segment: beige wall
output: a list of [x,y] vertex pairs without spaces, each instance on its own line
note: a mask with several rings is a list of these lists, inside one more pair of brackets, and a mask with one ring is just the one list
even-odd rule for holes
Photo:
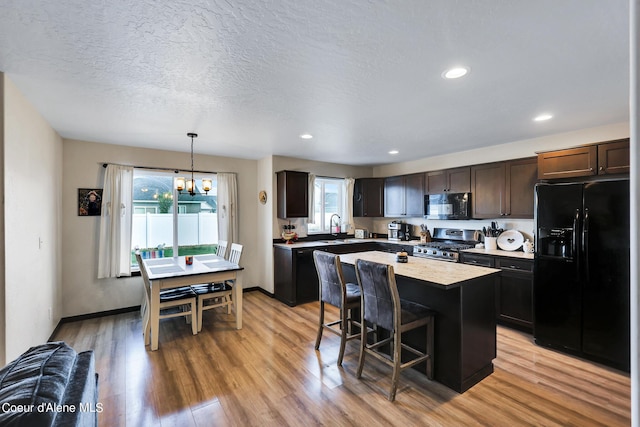
[[4,171],[4,238],[3,247],[5,251],[4,282],[4,312],[5,320],[4,353],[6,361],[10,361],[32,346],[46,341],[56,326],[62,314],[61,256],[62,139],[33,107],[7,77],[3,75],[4,87]]
[[[63,304],[63,317],[85,314],[139,305],[142,297],[141,277],[97,280],[97,258],[100,217],[77,217],[77,188],[103,188],[104,163],[114,163],[141,166],[188,169],[190,165],[189,153],[164,151],[71,140],[63,140],[63,157],[64,173],[62,191],[63,216],[62,225],[62,276],[64,285]],[[255,244],[255,236],[257,217],[257,162],[252,160],[196,155],[194,162],[198,170],[237,173],[239,204],[240,243],[244,245],[242,263],[246,268],[244,275],[244,283],[246,287],[259,285],[262,274],[260,265],[256,266],[249,260],[258,259],[262,249]]]
[[273,156],[268,156],[258,161],[257,183],[257,191],[266,191],[267,195],[267,202],[263,205],[258,202],[257,209],[257,220],[255,230],[256,245],[259,249],[259,255],[256,260],[261,269],[261,287],[272,294],[274,289],[273,280],[273,248],[272,244],[273,234],[273,215],[275,203],[275,190],[273,177],[276,175],[273,169]]

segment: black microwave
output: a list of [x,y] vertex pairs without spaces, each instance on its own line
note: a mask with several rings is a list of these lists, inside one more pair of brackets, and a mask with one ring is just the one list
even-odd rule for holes
[[429,219],[454,220],[460,220],[471,219],[471,193],[441,193],[437,194],[431,194],[425,195],[424,202],[424,218]]

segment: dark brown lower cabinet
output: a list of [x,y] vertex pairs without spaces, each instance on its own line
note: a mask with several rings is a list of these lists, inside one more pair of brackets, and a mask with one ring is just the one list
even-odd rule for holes
[[517,260],[506,258],[496,258],[496,263],[495,267],[502,270],[496,292],[497,321],[512,325],[529,332],[533,330],[532,318],[533,296],[533,260]]
[[318,300],[318,280],[313,259],[313,249],[289,249],[274,246],[274,294],[277,299],[290,306],[293,306],[307,302]]
[[533,260],[504,257],[461,252],[461,259],[463,263],[468,264],[501,269],[501,274],[496,283],[496,311],[497,321],[501,324],[529,332],[533,332]]

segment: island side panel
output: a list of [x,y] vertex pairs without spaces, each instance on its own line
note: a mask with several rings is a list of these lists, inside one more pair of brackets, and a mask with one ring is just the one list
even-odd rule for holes
[[[429,286],[418,280],[402,277],[396,277],[399,293],[401,298],[429,306],[438,313],[435,320],[434,355],[434,379],[439,382],[458,392],[462,392],[462,331],[461,291],[459,287],[445,290]],[[410,345],[422,350],[426,349],[426,334],[424,328],[419,329],[403,334],[403,340]],[[416,367],[420,372],[425,373],[423,364]]]
[[[436,321],[435,350],[434,364],[436,380],[461,393],[467,390],[493,372],[493,360],[496,356],[495,283],[495,274],[474,279],[454,288],[444,290],[432,287],[418,280],[398,277],[396,279],[401,297],[429,306],[437,312]],[[407,342],[424,349],[424,333],[406,334]]]
[[493,372],[493,365],[492,360],[496,358],[497,353],[496,344],[497,340],[496,327],[496,315],[495,294],[497,275],[479,278],[461,286],[462,328],[462,384],[461,389],[465,391]]

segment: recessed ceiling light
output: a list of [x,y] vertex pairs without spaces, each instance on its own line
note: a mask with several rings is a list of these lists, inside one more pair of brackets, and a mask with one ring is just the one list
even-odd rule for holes
[[397,150],[392,150],[388,152],[389,154],[394,155],[398,154],[400,152]]
[[312,135],[308,133],[305,133],[300,135],[300,138],[305,139],[312,139],[313,137]]
[[533,120],[538,122],[543,121],[545,121],[551,119],[553,116],[551,114],[545,113],[546,114],[542,114],[534,118]]
[[471,70],[467,67],[454,67],[447,70],[446,70],[442,73],[442,77],[448,79],[456,79],[464,76]]

